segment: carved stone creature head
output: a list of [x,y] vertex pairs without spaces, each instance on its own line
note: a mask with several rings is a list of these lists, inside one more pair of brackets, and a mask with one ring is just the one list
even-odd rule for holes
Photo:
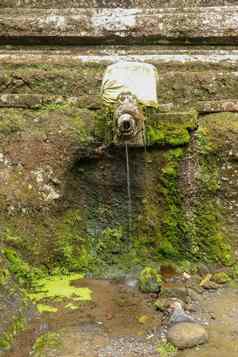
[[114,142],[119,143],[128,142],[134,144],[144,144],[144,116],[138,105],[136,98],[128,92],[129,93],[123,93],[119,96],[118,101],[118,106],[114,114]]

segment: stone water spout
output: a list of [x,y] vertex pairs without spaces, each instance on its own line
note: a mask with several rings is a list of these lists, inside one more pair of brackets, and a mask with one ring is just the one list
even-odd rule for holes
[[145,145],[145,118],[143,112],[143,107],[148,106],[157,106],[157,70],[153,65],[139,62],[119,62],[109,66],[106,70],[103,79],[101,93],[104,103],[109,106],[113,106],[113,143],[118,144],[125,143],[135,145]]

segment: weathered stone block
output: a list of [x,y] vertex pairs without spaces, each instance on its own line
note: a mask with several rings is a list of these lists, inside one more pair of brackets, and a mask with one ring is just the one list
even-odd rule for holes
[[238,27],[236,19],[238,11],[238,6],[213,7],[192,7],[160,9],[139,9],[141,8],[127,9],[118,8],[112,9],[49,9],[2,9],[0,16],[0,37],[2,42],[8,43],[12,42],[19,43],[48,43],[91,44],[110,44],[155,43],[159,44],[172,43],[177,43],[196,44],[199,42],[203,44],[234,44],[238,43],[237,31]]

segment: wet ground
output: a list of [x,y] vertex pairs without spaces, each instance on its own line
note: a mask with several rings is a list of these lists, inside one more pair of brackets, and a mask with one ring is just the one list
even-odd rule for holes
[[[158,343],[158,332],[160,328],[160,315],[156,312],[152,305],[152,300],[150,296],[142,294],[135,289],[131,288],[124,284],[100,280],[85,280],[74,281],[73,284],[77,287],[87,287],[92,290],[92,301],[88,302],[80,302],[79,308],[75,309],[75,301],[65,301],[55,302],[54,305],[59,310],[55,313],[44,313],[35,318],[28,330],[19,335],[13,348],[10,352],[6,353],[4,357],[25,357],[29,356],[62,357],[110,357],[159,356],[156,350]],[[53,336],[59,341],[52,345],[51,337],[45,339],[37,348],[32,348],[39,336],[47,335],[48,332],[56,332],[58,336]],[[73,309],[65,309],[66,303],[71,305]],[[35,350],[34,354],[31,350]]]
[[224,288],[226,289],[220,289],[214,292],[207,292],[203,294],[202,305],[204,313],[210,316],[208,332],[209,330],[209,344],[190,350],[185,351],[178,353],[177,357],[234,357],[238,357],[238,289]]
[[[27,331],[19,335],[15,342],[13,349],[4,355],[4,357],[127,357],[160,356],[156,350],[159,343],[162,316],[153,307],[154,296],[142,294],[136,289],[128,286],[124,283],[101,280],[90,280],[82,279],[71,283],[76,287],[86,287],[92,290],[92,301],[80,301],[79,305],[75,307],[75,300],[54,301],[54,306],[58,308],[57,313],[41,313],[32,322]],[[226,356],[233,357],[238,357],[238,289],[226,288],[221,288],[215,291],[205,291],[200,297],[199,317],[208,322],[209,344],[192,349],[178,352],[177,357],[222,357]],[[69,305],[73,309],[65,309]],[[196,317],[196,311],[192,314]]]

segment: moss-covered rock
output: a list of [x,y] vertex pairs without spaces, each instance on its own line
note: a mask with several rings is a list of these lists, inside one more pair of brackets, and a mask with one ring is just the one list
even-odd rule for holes
[[213,275],[211,279],[213,279],[211,280],[218,284],[223,284],[227,283],[231,281],[231,279],[227,273],[223,272],[218,272],[214,274]]
[[180,146],[188,144],[190,140],[190,132],[197,127],[197,115],[196,111],[184,112],[159,113],[147,110],[149,118],[146,127],[146,136],[147,144],[150,145],[156,144],[159,145],[163,145]]
[[9,268],[8,260],[4,257],[0,251],[0,307],[1,313],[0,336],[0,352],[7,350],[11,347],[12,342],[17,333],[22,330],[26,326],[27,320],[29,317],[29,312],[32,308],[30,302],[25,293],[22,289],[20,289],[15,280],[14,275]]
[[147,293],[156,293],[160,292],[162,283],[162,279],[160,275],[157,271],[157,270],[151,267],[145,267],[141,272],[139,276],[139,287],[142,292]]

